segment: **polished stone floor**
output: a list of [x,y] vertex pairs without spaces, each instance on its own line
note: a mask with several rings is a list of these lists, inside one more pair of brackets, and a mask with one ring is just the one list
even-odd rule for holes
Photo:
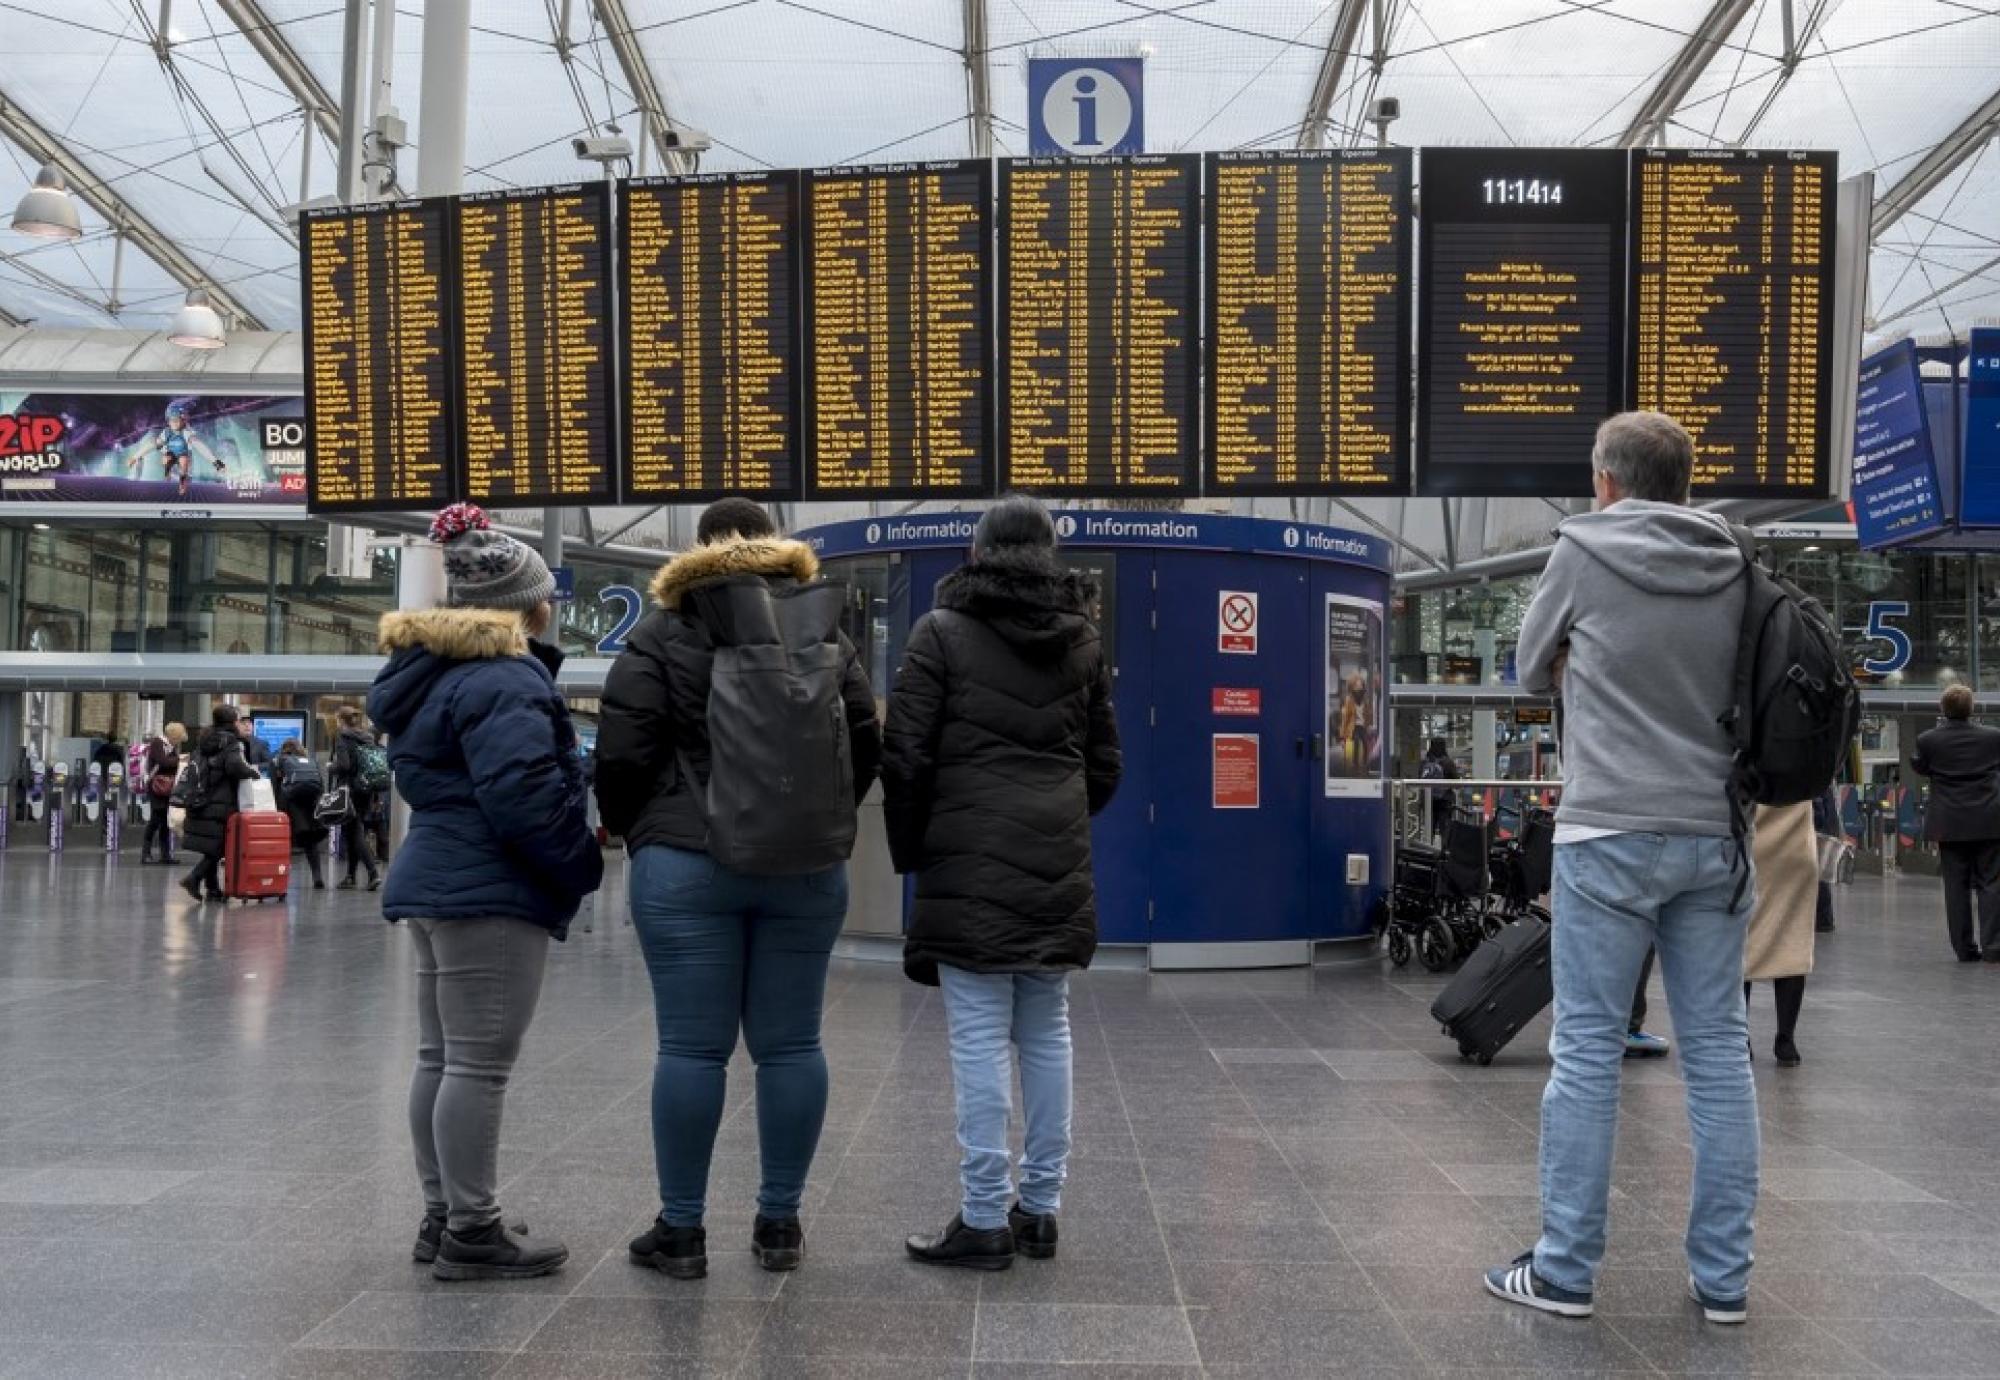
[[1769,1061],[1769,993],[1756,1010],[1766,1160],[1751,1324],[1731,1331],[1702,1324],[1684,1298],[1678,1234],[1690,1175],[1680,1091],[1671,1061],[1627,1067],[1611,1252],[1593,1322],[1533,1317],[1485,1297],[1477,1275],[1534,1237],[1537,1100],[1547,1067],[1541,1026],[1487,1070],[1458,1064],[1425,1013],[1440,980],[1367,962],[1307,972],[1159,976],[1100,971],[1077,984],[1077,1151],[1060,1260],[986,1277],[927,1271],[899,1258],[904,1232],[941,1225],[954,1206],[950,1095],[939,1003],[888,966],[836,964],[826,1025],[834,1103],[808,1200],[809,1264],[789,1278],[758,1273],[744,1249],[755,1170],[747,1078],[736,1079],[714,1180],[711,1278],[689,1286],[628,1265],[622,1243],[654,1210],[647,1114],[652,1012],[634,937],[614,892],[557,956],[507,1111],[503,1165],[508,1213],[569,1241],[574,1258],[559,1276],[513,1285],[437,1285],[406,1253],[419,1213],[401,1118],[416,1025],[406,938],[371,916],[366,894],[305,892],[287,908],[193,908],[158,870],[75,850],[59,865],[18,843],[0,864],[0,1376],[784,1376],[1194,1376],[1602,1374],[2000,1375],[2000,967],[1958,966],[1944,942],[1935,882],[1867,880],[1843,891],[1841,930],[1823,939],[1800,1033],[1804,1067],[1781,1072]]

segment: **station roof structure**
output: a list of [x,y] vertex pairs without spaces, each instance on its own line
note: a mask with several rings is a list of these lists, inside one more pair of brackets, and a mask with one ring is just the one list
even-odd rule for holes
[[[1155,151],[1350,146],[1374,142],[1373,100],[1394,95],[1402,109],[1387,135],[1393,144],[1834,148],[1844,174],[1872,170],[1877,182],[1867,324],[1872,335],[1947,333],[2000,308],[2000,0],[479,0],[473,11],[466,187],[533,186],[599,175],[572,155],[571,139],[617,126],[659,170],[687,162],[659,151],[678,132],[706,134],[703,171],[1025,153],[1028,59],[1034,56],[1145,56],[1147,145]],[[81,239],[44,242],[0,231],[0,325],[161,332],[192,287],[206,288],[233,330],[295,330],[300,319],[295,207],[334,192],[343,89],[343,0],[0,0],[0,213],[54,161],[84,204]],[[366,149],[395,189],[415,186],[424,0],[397,0],[389,85],[360,87],[371,114],[386,105],[406,121],[409,147]],[[1410,538],[1445,564],[1516,539],[1477,528]],[[1412,530],[1400,501],[1377,516],[1400,533]],[[1555,514],[1512,504],[1536,532]]]

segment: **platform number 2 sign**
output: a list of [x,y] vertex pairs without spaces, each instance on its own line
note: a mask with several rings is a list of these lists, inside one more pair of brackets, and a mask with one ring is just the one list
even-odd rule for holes
[[1868,606],[1868,620],[1864,636],[1869,642],[1887,644],[1887,656],[1867,656],[1861,662],[1862,671],[1872,675],[1886,675],[1903,670],[1912,661],[1913,645],[1907,632],[1891,624],[1889,620],[1907,616],[1911,605],[1905,601],[1875,601]]

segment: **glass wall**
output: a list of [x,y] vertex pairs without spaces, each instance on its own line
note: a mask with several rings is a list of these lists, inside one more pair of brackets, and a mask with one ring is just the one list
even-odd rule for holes
[[[1976,680],[1982,690],[2000,690],[2000,556],[1862,552],[1850,543],[1787,541],[1770,548],[1778,570],[1822,603],[1841,632],[1856,667],[1902,665],[1863,673],[1866,682],[1887,687],[1926,688]],[[1521,620],[1533,595],[1535,577],[1525,575],[1457,589],[1399,594],[1390,626],[1397,682],[1511,684]]]
[[[396,556],[392,549],[378,553],[366,578],[329,576],[324,531],[318,527],[142,528],[0,526],[0,649],[70,652],[163,652],[314,655],[373,654],[381,615],[396,606]],[[648,609],[652,568],[577,563],[575,570],[576,598],[560,609],[560,637],[566,653],[586,656]]]

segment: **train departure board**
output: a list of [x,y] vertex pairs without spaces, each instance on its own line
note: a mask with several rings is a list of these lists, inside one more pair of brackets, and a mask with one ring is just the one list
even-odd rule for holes
[[1428,494],[1580,496],[1590,493],[1589,458],[1597,424],[1621,408],[1624,394],[1625,227],[1628,156],[1623,150],[1427,148],[1422,151],[1418,327],[1421,359],[1418,412],[1417,488]]
[[1001,486],[1060,496],[1168,496],[1193,493],[1197,482],[1197,390],[1199,155],[1141,155],[1128,158],[1012,159],[1001,162]]
[[1643,151],[1635,156],[1631,186],[1630,361],[1632,405],[1666,412],[1681,422],[1695,438],[1695,492],[1709,497],[1824,496],[1829,492],[1836,155],[1829,153],[1673,149]]
[[796,497],[800,427],[795,296],[798,244],[798,174],[760,171],[633,179],[622,183],[620,215],[624,405],[627,464],[625,500],[692,503],[731,493],[766,498]]
[[543,506],[609,502],[615,498],[609,187],[600,181],[545,189],[467,194],[456,202],[456,299],[459,315],[459,419],[467,496],[474,502]]
[[308,505],[312,511],[426,509],[452,501],[457,489],[453,388],[454,364],[448,310],[450,202],[426,199],[307,210],[301,224],[302,295],[307,357]]
[[1208,387],[1205,410],[1207,460],[1203,488],[1208,495],[1407,493],[1411,367],[1409,335],[1412,153],[1403,150],[1227,152],[1208,155],[1206,201]]
[[991,168],[987,159],[815,170],[805,176],[805,375],[807,386],[805,498],[944,498],[992,493],[990,278]]

